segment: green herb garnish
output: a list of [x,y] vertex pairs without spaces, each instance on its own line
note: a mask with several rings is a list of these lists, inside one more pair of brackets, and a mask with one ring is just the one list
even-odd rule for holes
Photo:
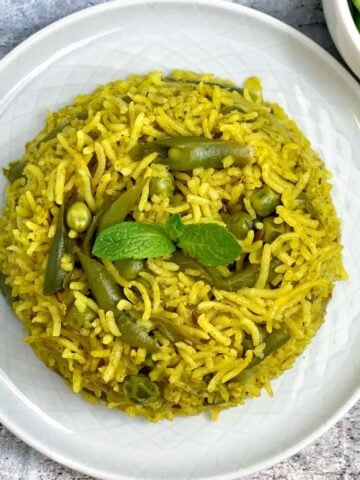
[[110,260],[129,259],[136,259],[153,258],[168,255],[174,252],[176,248],[174,244],[165,232],[165,229],[159,228],[159,225],[138,223],[125,221],[111,226],[100,232],[96,239],[92,252],[96,256],[101,258]]
[[208,266],[227,265],[240,256],[241,252],[241,248],[238,242],[232,233],[228,230],[220,225],[210,223],[208,224],[198,224],[186,225],[184,231],[179,240],[178,245],[181,249],[191,257],[197,258],[203,265]]
[[242,250],[238,242],[232,233],[224,227],[213,223],[184,225],[179,214],[175,214],[164,224],[145,224],[134,222],[122,222],[114,225],[100,232],[96,239],[92,252],[96,256],[104,259],[115,260],[130,258],[135,259],[155,258],[171,254],[179,247],[190,256],[196,258],[204,265],[208,266],[227,265],[240,256]]

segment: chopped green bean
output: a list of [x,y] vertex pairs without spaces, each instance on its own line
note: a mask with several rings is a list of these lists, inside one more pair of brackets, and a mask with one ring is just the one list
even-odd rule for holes
[[191,84],[197,85],[202,84],[212,86],[217,86],[221,88],[225,89],[231,92],[237,92],[241,94],[243,93],[243,88],[228,84],[223,84],[216,82],[208,81],[197,79],[181,79],[170,76],[164,78],[165,81],[170,82],[178,83]]
[[105,209],[101,209],[100,211],[95,214],[92,218],[91,222],[87,230],[83,241],[82,248],[83,252],[88,256],[91,257],[91,252],[92,248],[93,240],[101,218],[104,213]]
[[285,232],[285,227],[284,223],[279,224],[274,222],[275,217],[271,216],[270,217],[266,217],[263,221],[264,228],[264,234],[263,241],[266,243],[270,243],[274,241],[277,237]]
[[215,268],[211,267],[204,267],[208,273],[211,277],[213,285],[217,288],[230,291],[236,291],[243,288],[250,288],[254,286],[257,280],[259,273],[259,265],[248,264],[243,270],[231,274],[227,277],[224,277],[219,274]]
[[255,373],[254,368],[260,363],[267,357],[289,341],[290,337],[289,333],[285,330],[280,329],[274,330],[264,338],[265,346],[263,353],[263,358],[254,357],[250,364],[235,378],[236,382],[244,383],[250,379]]
[[[62,132],[65,128],[71,124],[71,119],[70,121],[66,121],[62,123],[49,132],[38,142],[37,146],[38,146],[42,143],[45,143],[57,137],[58,134]],[[76,114],[75,114],[73,118],[81,119],[84,120],[88,118],[88,113],[87,111],[83,111]]]
[[63,204],[59,210],[59,212],[55,234],[52,240],[49,252],[44,281],[43,292],[46,295],[51,295],[64,288],[69,278],[69,273],[61,269],[61,260],[64,255],[68,253],[72,253],[72,242],[68,236],[68,231],[65,224],[65,216],[64,212],[65,208]]
[[99,221],[98,230],[101,231],[114,224],[122,222],[134,207],[138,201],[140,197],[144,187],[148,179],[144,179],[133,186],[128,190],[123,193],[105,210]]
[[159,347],[155,339],[149,335],[149,334],[146,330],[139,326],[137,324],[135,320],[127,311],[117,312],[115,314],[117,324],[121,333],[121,339],[130,346],[139,348],[143,348],[149,352],[154,353],[158,351]]
[[128,401],[137,404],[148,405],[157,401],[160,399],[160,391],[158,385],[154,382],[146,375],[142,374],[133,375],[126,378],[123,383],[124,394]]
[[169,166],[170,170],[181,171],[188,171],[198,167],[219,169],[223,168],[223,159],[228,156],[232,156],[234,160],[234,164],[238,166],[243,167],[248,164],[251,157],[251,148],[232,141],[212,140],[205,143],[197,144],[192,144],[182,147],[171,147],[168,151],[168,158],[159,160],[159,162]]
[[198,340],[193,336],[187,332],[180,326],[175,323],[169,319],[163,317],[157,316],[153,316],[155,317],[151,317],[151,320],[164,335],[173,343],[184,340],[185,339],[190,340],[193,344]]
[[12,290],[11,288],[6,282],[7,277],[1,271],[0,273],[0,290],[2,294],[6,300],[9,305],[11,306],[14,300],[14,298],[12,296]]
[[[189,269],[203,271],[203,266],[197,262],[192,258],[185,254],[180,250],[176,250],[171,256],[171,261],[177,264],[183,271],[187,269]],[[207,273],[205,277],[208,277]]]
[[26,161],[22,159],[9,163],[8,167],[3,169],[4,174],[10,183],[12,183],[23,176],[23,171],[26,165]]
[[88,257],[80,251],[76,251],[86,277],[91,291],[94,297],[99,306],[106,311],[116,311],[118,302],[124,298],[121,288],[113,279],[102,263]]
[[223,290],[234,291],[244,288],[250,288],[254,286],[257,280],[259,273],[259,265],[249,265],[242,270],[231,274],[227,277],[223,277],[218,271],[216,267],[208,267],[201,265],[191,258],[179,251],[176,251],[170,259],[180,266],[183,270],[188,269],[199,270],[203,279],[212,286]]
[[228,156],[232,156],[234,160],[234,164],[241,167],[245,166],[251,161],[252,155],[252,151],[251,147],[240,144],[234,141],[228,141],[208,139],[203,137],[191,136],[178,136],[157,140],[151,143],[145,144],[139,144],[129,152],[130,156],[135,160],[139,160],[148,154],[155,151],[158,152],[159,156],[156,161],[168,166],[170,170],[177,171],[189,171],[199,167],[220,169],[223,168],[223,159]]
[[101,263],[91,258],[84,254],[78,249],[77,254],[88,282],[89,287],[99,307],[106,311],[113,311],[116,321],[121,333],[121,339],[130,346],[144,348],[150,352],[154,352],[158,350],[158,346],[155,340],[149,335],[147,331],[137,325],[134,318],[127,311],[118,311],[117,306],[118,302],[124,297],[120,286],[115,282],[106,269]]

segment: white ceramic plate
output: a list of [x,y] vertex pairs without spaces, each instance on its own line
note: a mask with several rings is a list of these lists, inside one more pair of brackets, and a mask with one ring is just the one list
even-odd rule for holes
[[0,420],[22,439],[48,456],[73,468],[103,479],[229,479],[267,467],[296,452],[330,427],[359,398],[360,356],[359,342],[360,244],[360,182],[359,87],[346,71],[318,46],[286,25],[253,10],[223,2],[207,1],[167,1],[126,0],[106,4],[80,12],[48,27],[25,42],[0,63],[0,159],[3,166],[22,155],[25,143],[42,127],[46,109],[57,109],[67,103],[79,92],[89,92],[99,84],[133,73],[157,69],[181,68],[214,73],[241,83],[246,76],[256,74],[263,78],[266,98],[281,103],[305,132],[334,174],[334,200],[343,220],[344,260],[350,276],[350,281],[338,285],[327,315],[327,321],[311,345],[292,370],[273,383],[276,398],[270,399],[265,394],[241,407],[224,412],[216,423],[211,423],[206,416],[165,421],[154,425],[114,410],[85,403],[80,396],[73,395],[60,377],[45,368],[21,340],[23,334],[21,326],[1,298],[0,332]]

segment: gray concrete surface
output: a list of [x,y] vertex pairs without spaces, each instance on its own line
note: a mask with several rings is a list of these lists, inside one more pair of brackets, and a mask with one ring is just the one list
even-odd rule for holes
[[[269,469],[254,475],[246,477],[246,480],[360,480],[360,404],[358,404],[336,425],[314,443],[289,459]],[[33,33],[56,20],[69,14],[95,4],[103,3],[103,0],[0,0],[0,58]],[[56,463],[37,452],[18,439],[0,424],[0,480],[91,480],[88,476],[75,472]],[[327,31],[320,0],[237,0],[236,2],[265,12],[293,26],[317,42],[340,61],[340,57]]]

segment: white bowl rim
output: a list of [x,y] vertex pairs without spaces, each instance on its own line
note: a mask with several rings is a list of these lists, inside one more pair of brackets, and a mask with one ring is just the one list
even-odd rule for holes
[[350,39],[353,45],[356,49],[360,56],[360,32],[357,30],[353,16],[352,17],[350,8],[348,0],[336,0],[336,1],[344,30],[346,32],[346,36]]
[[[73,23],[82,17],[85,18],[91,15],[96,11],[101,12],[118,8],[125,8],[130,5],[150,3],[179,4],[197,4],[206,5],[235,12],[243,11],[247,15],[266,23],[286,33],[307,47],[329,64],[343,79],[360,99],[360,94],[358,88],[358,83],[347,70],[320,45],[291,26],[267,14],[249,7],[233,3],[232,0],[112,0],[108,2],[88,7],[58,20],[50,24],[31,35],[0,60],[0,75],[5,68],[19,57],[35,46],[37,42],[44,41],[47,36],[60,29],[65,25]],[[278,454],[240,472],[235,471],[210,477],[201,477],[202,480],[232,480],[237,476],[250,475],[270,467],[294,455],[309,445],[322,435],[343,417],[360,399],[360,385],[345,403],[335,411],[333,415],[310,435]],[[29,433],[11,418],[7,418],[0,409],[0,421],[10,431],[27,444],[49,458],[65,466],[93,477],[108,480],[130,480],[128,476],[110,474],[96,468],[85,466],[78,461],[44,446],[36,440],[34,435]],[[350,17],[353,21],[348,7]],[[21,81],[13,87],[18,86]]]

